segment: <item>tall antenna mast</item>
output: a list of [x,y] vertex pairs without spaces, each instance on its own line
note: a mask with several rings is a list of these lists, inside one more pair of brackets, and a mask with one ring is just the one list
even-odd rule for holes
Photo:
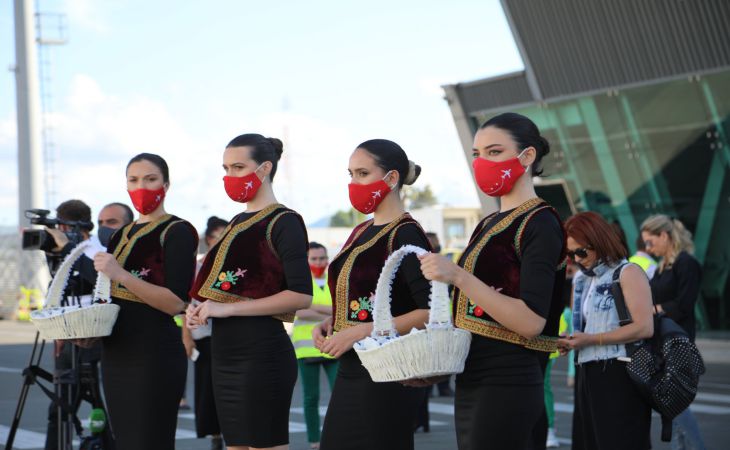
[[66,15],[58,13],[44,13],[40,12],[39,2],[37,6],[36,19],[36,40],[39,52],[39,69],[42,115],[41,113],[42,138],[46,178],[45,192],[46,196],[46,204],[52,207],[57,204],[57,188],[56,160],[59,155],[55,140],[55,133],[53,91],[53,68],[52,53],[56,46],[67,44],[66,27]]

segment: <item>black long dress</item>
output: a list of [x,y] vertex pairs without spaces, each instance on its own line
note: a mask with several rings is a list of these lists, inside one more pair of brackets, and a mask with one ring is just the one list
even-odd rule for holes
[[[405,386],[396,382],[374,382],[353,349],[341,356],[336,380],[324,422],[321,444],[321,450],[407,450],[414,448],[413,431],[418,408],[423,399],[423,390]],[[391,310],[394,317],[419,309],[427,309],[429,305],[430,284],[423,276],[420,270],[420,263],[415,255],[411,254],[404,258],[396,274],[392,292],[410,292],[408,297],[394,297],[391,301]],[[430,245],[422,231],[415,226],[406,226],[396,235],[394,249],[407,245],[414,245],[429,250]],[[349,251],[373,238],[385,225],[372,225],[358,237]],[[346,258],[340,257],[331,263],[338,273]]]
[[[146,304],[113,297],[113,302],[120,306],[120,311],[111,336],[103,339],[102,373],[105,397],[107,401],[110,422],[115,436],[117,450],[157,450],[174,449],[178,407],[184,388],[187,360],[179,329],[171,316]],[[192,225],[179,223],[171,226],[166,235],[163,248],[165,286],[182,299],[186,299],[195,272],[195,253],[197,246],[197,236],[191,232]],[[139,231],[145,224],[135,224],[128,233],[130,237]],[[115,239],[110,244],[109,253],[114,251],[120,239]]]
[[[213,387],[218,418],[225,442],[232,446],[270,447],[287,444],[289,440],[288,428],[290,407],[298,370],[293,346],[281,320],[270,316],[235,316],[214,320],[211,341],[211,355]],[[312,295],[311,277],[307,262],[307,236],[302,222],[292,214],[286,214],[277,221],[271,231],[271,241],[283,267],[287,290]],[[234,225],[252,218],[257,213],[242,213],[233,220]]]

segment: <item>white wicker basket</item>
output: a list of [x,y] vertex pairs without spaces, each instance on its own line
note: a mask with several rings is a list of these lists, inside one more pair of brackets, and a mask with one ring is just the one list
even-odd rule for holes
[[428,252],[423,249],[409,244],[393,252],[386,262],[379,278],[373,303],[373,329],[371,336],[356,343],[354,347],[362,363],[376,382],[390,382],[460,373],[464,370],[464,365],[471,342],[471,333],[454,327],[452,323],[447,284],[432,281],[431,286],[429,322],[423,330],[414,329],[406,336],[398,336],[394,326],[390,306],[392,282],[403,257],[410,253],[420,255]]
[[89,306],[58,306],[60,300],[66,287],[74,262],[80,257],[89,245],[88,241],[84,241],[76,246],[63,261],[50,285],[46,299],[46,303],[43,309],[31,312],[30,318],[44,339],[51,340],[77,339],[109,336],[111,333],[119,311],[119,306],[111,303],[110,291],[111,285],[109,278],[102,273],[98,273],[94,294],[94,303]]

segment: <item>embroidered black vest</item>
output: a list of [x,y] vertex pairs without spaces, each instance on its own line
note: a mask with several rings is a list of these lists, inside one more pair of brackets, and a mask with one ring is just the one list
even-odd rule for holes
[[[283,265],[275,251],[271,236],[274,225],[285,214],[294,214],[305,227],[302,218],[294,211],[279,204],[274,204],[263,209],[248,219],[236,224],[236,217],[232,220],[225,229],[220,240],[207,254],[190,292],[191,297],[201,301],[210,300],[220,302],[229,302],[248,301],[271,296],[287,289]],[[294,312],[273,316],[279,320],[290,322],[294,321]]]
[[[371,297],[375,290],[380,273],[387,258],[394,250],[393,245],[398,229],[404,226],[416,226],[423,235],[426,242],[425,234],[418,223],[407,212],[381,229],[376,235],[366,242],[355,245],[358,239],[373,223],[372,219],[357,226],[353,231],[341,250],[329,266],[328,282],[333,298],[334,331],[338,331],[358,324],[372,321],[372,301]],[[394,286],[392,297],[394,301],[409,293],[398,291],[398,287]],[[342,259],[342,265],[333,263]]]
[[[164,287],[165,278],[164,269],[164,253],[163,248],[166,234],[172,225],[180,223],[185,224],[197,241],[197,234],[193,226],[188,222],[175,216],[167,214],[156,220],[148,223],[140,228],[133,236],[129,237],[129,233],[136,222],[130,223],[114,234],[110,240],[109,248],[114,248],[113,255],[122,267],[136,277],[153,284]],[[111,295],[116,298],[144,303],[141,299],[118,282],[114,281],[111,288]]]
[[[489,286],[500,290],[502,294],[515,298],[520,298],[520,262],[522,234],[529,220],[539,211],[546,210],[554,213],[560,224],[560,219],[556,211],[541,199],[532,199],[519,206],[485,232],[484,229],[496,213],[487,217],[481,221],[459,261],[459,265]],[[520,345],[530,349],[548,352],[556,351],[557,339],[555,335],[541,335],[529,340],[499,324],[477,305],[467,298],[465,294],[455,287],[452,295],[455,325],[479,335]],[[556,282],[559,287],[564,284],[562,267],[566,264],[564,248],[558,261],[556,261]],[[545,294],[552,298],[552,302],[563,302],[552,293]],[[556,326],[549,324],[546,329],[557,330]]]

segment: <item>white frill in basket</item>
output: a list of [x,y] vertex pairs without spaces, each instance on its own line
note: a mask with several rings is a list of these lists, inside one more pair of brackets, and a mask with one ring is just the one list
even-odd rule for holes
[[392,283],[396,272],[404,256],[410,253],[418,255],[428,253],[418,246],[408,245],[393,252],[385,263],[379,278],[373,303],[373,330],[371,336],[356,343],[354,347],[362,363],[376,382],[389,382],[459,373],[463,372],[471,341],[471,333],[454,327],[451,318],[450,303],[446,284],[434,281],[431,285],[429,322],[423,330],[413,329],[408,335],[398,336],[394,326],[390,307]]
[[111,303],[110,291],[111,283],[108,277],[102,273],[98,273],[96,285],[94,291],[94,302],[88,306],[75,305],[71,306],[58,306],[67,284],[74,263],[83,253],[90,244],[87,240],[76,246],[63,261],[49,287],[45,305],[43,309],[31,312],[30,318],[44,339],[51,340],[77,339],[109,336],[111,333],[119,311],[119,306]]

